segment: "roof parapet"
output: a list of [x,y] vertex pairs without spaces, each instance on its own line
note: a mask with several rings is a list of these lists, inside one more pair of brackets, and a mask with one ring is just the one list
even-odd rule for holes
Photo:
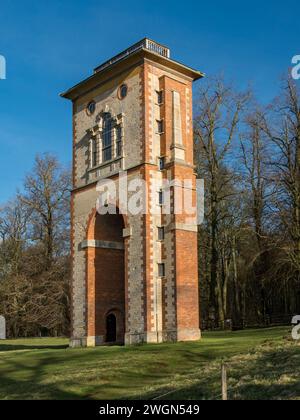
[[144,39],[133,45],[121,53],[117,55],[95,68],[93,74],[61,94],[60,96],[67,99],[74,100],[89,90],[94,88],[97,81],[98,85],[100,80],[106,77],[111,77],[111,70],[119,66],[123,62],[130,61],[135,56],[141,59],[148,58],[158,63],[160,63],[180,73],[184,74],[192,80],[195,81],[205,76],[204,74],[181,63],[170,58],[170,49],[165,46],[147,38]]
[[94,73],[97,73],[114,64],[132,54],[142,49],[146,49],[150,51],[160,55],[166,58],[170,58],[170,49],[165,46],[147,38],[144,39],[135,44],[124,51],[94,69]]

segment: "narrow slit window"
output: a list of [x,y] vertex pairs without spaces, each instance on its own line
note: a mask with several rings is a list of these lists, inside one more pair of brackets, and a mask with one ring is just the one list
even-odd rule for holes
[[158,199],[160,207],[161,206],[164,204],[164,195],[163,190],[160,190],[158,194]]
[[166,272],[165,268],[165,264],[163,262],[162,264],[158,264],[158,273],[159,277],[165,277]]
[[164,124],[163,120],[157,120],[157,132],[158,134],[162,134],[164,131]]
[[165,237],[165,231],[164,227],[159,227],[158,230],[158,240],[160,241],[164,241]]
[[160,91],[155,92],[157,93],[157,103],[158,105],[162,105],[163,103],[163,92],[162,90]]
[[166,158],[163,157],[159,158],[159,170],[161,170],[161,171],[165,169],[165,159]]

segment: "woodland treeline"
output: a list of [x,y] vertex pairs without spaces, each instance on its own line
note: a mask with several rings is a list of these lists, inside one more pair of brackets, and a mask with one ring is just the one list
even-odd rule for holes
[[219,78],[204,82],[196,99],[195,122],[195,152],[198,176],[205,179],[206,187],[206,219],[199,232],[199,257],[202,321],[205,328],[233,326],[237,328],[253,325],[266,325],[279,322],[291,322],[291,314],[300,314],[300,103],[299,84],[289,78],[282,81],[277,98],[267,106],[259,105],[251,92],[238,92]]
[[69,253],[69,213],[70,191],[70,171],[63,168],[55,157],[47,154],[36,158],[32,172],[26,176],[21,194],[17,193],[15,199],[0,208],[0,314],[5,316],[7,324],[7,333],[9,337],[53,335],[68,335],[70,322],[69,309],[70,260]]
[[[269,105],[263,106],[256,102],[252,91],[240,92],[221,78],[203,80],[195,97],[195,155],[198,177],[205,179],[205,222],[199,229],[199,275],[202,328],[241,328],[254,325],[266,325],[279,322],[290,322],[291,315],[300,314],[300,98],[299,85],[289,78],[282,81],[278,91],[278,97]],[[69,243],[70,171],[63,168],[54,156],[44,155],[36,158],[32,172],[26,176],[21,193],[17,193],[15,199],[0,208],[0,313],[6,317],[9,336],[69,335],[70,267]]]

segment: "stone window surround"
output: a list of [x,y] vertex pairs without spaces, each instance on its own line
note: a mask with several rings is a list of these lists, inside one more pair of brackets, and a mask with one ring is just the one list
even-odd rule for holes
[[[157,226],[158,236],[157,242],[162,243],[165,241],[165,226]],[[160,237],[160,232],[162,236],[162,238],[160,238]]]
[[[87,171],[90,172],[99,169],[124,158],[124,113],[115,115],[106,108],[106,109],[99,114],[96,119],[100,121],[92,128],[87,130],[87,132],[90,137],[88,148],[89,150],[89,165]],[[113,157],[111,160],[103,162],[102,159],[102,127],[104,114],[111,113],[112,124],[113,128],[112,141]],[[116,130],[118,126],[121,127],[121,156],[116,156],[117,144],[117,139]],[[94,152],[93,148],[95,144],[98,149],[98,157],[99,161],[97,165],[93,165],[93,156]]]
[[[157,157],[157,165],[159,169],[160,172],[161,170],[161,172],[165,170],[166,169],[167,159],[166,155],[162,155]],[[163,166],[163,167],[162,169],[161,166]],[[163,165],[162,164],[163,162]]]
[[156,135],[160,135],[160,136],[164,134],[165,132],[165,123],[164,119],[156,119]]
[[[163,89],[159,90],[154,91],[156,92],[156,99],[155,103],[157,106],[161,106],[164,105],[164,99],[165,93]],[[159,99],[160,96],[161,101],[157,100]]]
[[[125,99],[127,97],[128,91],[129,89],[127,84],[125,83],[124,83],[120,85],[118,89],[117,95],[119,100],[121,100],[121,101]],[[126,93],[126,95],[124,96],[122,96],[122,90],[125,86],[127,90]]]
[[158,201],[157,205],[162,208],[164,206],[165,202],[165,193],[164,189],[161,188],[157,191],[158,195]]
[[166,262],[164,261],[160,262],[158,262],[157,265],[157,269],[158,273],[157,278],[162,279],[166,278]]

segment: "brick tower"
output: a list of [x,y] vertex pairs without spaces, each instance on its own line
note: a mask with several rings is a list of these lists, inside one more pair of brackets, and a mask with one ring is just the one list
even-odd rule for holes
[[[165,181],[189,179],[193,184],[189,189],[194,203],[196,199],[193,153],[192,100],[192,82],[202,77],[201,73],[170,59],[170,49],[148,39],[144,39],[95,69],[93,75],[61,95],[73,102],[73,181],[72,204],[72,346],[93,346],[111,343],[130,344],[196,340],[200,339],[197,254],[197,225],[190,223],[191,213],[174,211],[174,193],[176,186],[171,188],[171,212],[164,212],[164,192],[156,186]],[[113,214],[101,214],[95,209],[98,196],[97,183],[102,180],[118,181],[120,172],[127,172],[128,183],[136,179],[145,181],[148,187],[146,195],[147,211],[141,214],[129,214],[119,209]]]

